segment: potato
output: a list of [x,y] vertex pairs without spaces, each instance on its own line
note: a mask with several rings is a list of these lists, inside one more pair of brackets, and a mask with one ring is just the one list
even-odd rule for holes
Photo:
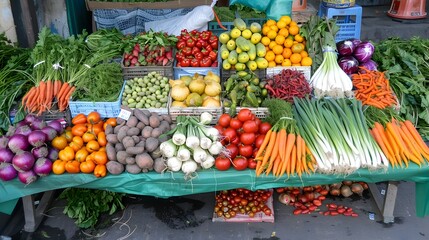
[[128,129],[127,132],[127,136],[135,136],[139,135],[139,134],[141,130],[139,128],[135,127],[132,127]]
[[125,149],[125,148],[122,143],[119,143],[119,142],[115,144],[115,151],[117,152],[126,150]]
[[160,120],[158,116],[156,116],[152,115],[151,117],[150,115],[149,121],[149,125],[153,128],[157,128],[160,124]]
[[153,128],[150,126],[145,126],[147,127],[143,128],[142,133],[141,135],[145,138],[147,139],[147,138],[151,137],[151,135]]
[[141,153],[143,154],[136,155],[135,160],[137,165],[142,169],[148,169],[152,167],[154,162],[150,155],[146,153]]
[[125,167],[126,171],[131,174],[137,174],[141,172],[141,168],[136,164],[127,164]]
[[165,133],[169,131],[170,129],[170,125],[167,121],[163,120],[163,122],[162,120],[159,127],[158,127],[161,131],[161,133]]
[[128,126],[122,126],[119,131],[117,135],[117,137],[118,141],[122,142],[124,138],[125,137],[127,136],[127,132],[129,128]]
[[158,140],[160,143],[164,142],[170,139],[169,138],[167,135],[164,135],[160,137],[159,136]]
[[117,124],[120,125],[125,123],[126,122],[125,119],[118,117],[116,119]]
[[106,135],[111,134],[113,134],[114,133],[113,128],[110,124],[107,124],[106,126],[105,133]]
[[170,124],[172,123],[172,120],[170,115],[166,114],[164,114],[163,116],[162,114],[162,119]]
[[141,141],[139,136],[132,136],[133,141],[134,139],[135,144],[139,143]]
[[133,157],[127,157],[126,160],[125,159],[127,165],[130,165],[135,164],[135,158]]
[[158,138],[162,133],[160,128],[157,128],[153,129],[151,133],[151,137],[156,138]]
[[158,158],[162,156],[162,152],[159,147],[158,148],[154,150],[154,151],[150,153],[151,157],[154,159]]
[[174,123],[170,125],[170,129],[175,129],[177,126],[178,125]]
[[141,110],[136,108],[135,110],[134,108],[134,114],[140,122],[141,122],[146,125],[149,125],[149,120],[148,116],[144,113],[145,112]]
[[123,164],[120,163],[115,161],[110,161],[106,163],[106,167],[108,172],[114,175],[117,175],[123,173],[125,169],[123,165]]
[[135,145],[135,147],[144,147],[145,145],[146,140],[144,139],[142,140],[141,138],[140,142]]
[[127,126],[131,128],[137,126],[139,119],[138,121],[137,117],[133,116],[131,116],[128,120],[126,124]]
[[126,152],[131,155],[136,155],[144,153],[145,149],[143,146],[139,147],[140,146],[132,146],[134,147],[130,147],[126,148]]
[[116,134],[107,134],[106,137],[107,142],[110,143],[115,144],[119,142]]
[[143,122],[139,122],[136,127],[141,130],[146,126]]
[[159,146],[159,142],[157,138],[156,138],[151,137],[147,139],[145,144],[145,148],[147,152],[151,152],[155,151],[158,147]]
[[153,165],[154,170],[158,173],[162,173],[163,172],[167,169],[166,162],[163,158],[156,158],[154,162],[154,167]]
[[148,117],[148,119],[151,115],[151,112],[147,110],[142,110],[142,113]]
[[117,154],[117,159],[119,163],[126,164],[126,158],[130,156],[126,151],[118,151]]
[[121,129],[122,125],[117,125],[116,127],[115,125],[113,132],[114,134],[118,134],[119,130]]
[[107,156],[110,161],[117,161],[116,155],[116,151],[114,146],[113,143],[108,143],[106,146],[106,152]]
[[134,147],[135,145],[135,143],[133,139],[131,138],[133,137],[127,136],[122,140],[122,143],[125,148],[126,149],[130,147]]

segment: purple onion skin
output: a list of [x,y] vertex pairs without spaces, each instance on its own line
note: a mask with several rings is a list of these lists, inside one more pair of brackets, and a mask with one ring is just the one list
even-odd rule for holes
[[48,150],[48,153],[47,158],[51,160],[52,161],[54,161],[58,159],[59,150],[56,149],[52,147],[51,146]]
[[347,39],[350,40],[352,42],[355,48],[361,43],[363,42],[359,39],[355,39],[353,38],[351,39]]
[[48,121],[47,126],[51,127],[56,130],[57,134],[61,134],[64,130],[64,128],[60,121],[61,120],[54,120],[49,122]]
[[27,114],[24,119],[24,121],[30,124],[32,124],[35,120],[39,119],[39,120],[41,119],[36,116],[37,115],[31,114]]
[[49,126],[47,126],[40,130],[45,133],[47,137],[47,141],[52,141],[57,135],[57,131],[53,128]]
[[36,173],[31,169],[29,171],[19,172],[18,173],[18,177],[19,181],[20,181],[25,184],[30,184],[36,181],[37,179],[38,178]]
[[34,130],[40,130],[48,125],[47,124],[47,123],[41,119],[37,118],[31,123],[31,128]]
[[27,121],[23,120],[15,124],[16,127],[19,127],[29,125]]
[[1,136],[3,137],[0,137],[0,148],[6,148],[8,144],[9,138],[5,136]]
[[34,131],[28,135],[28,141],[31,145],[35,147],[39,147],[43,145],[48,140],[48,136],[41,130],[36,130]]
[[356,73],[358,70],[359,63],[354,57],[350,56],[346,56],[341,58],[338,60],[338,63],[340,67],[346,74],[350,75]]
[[4,181],[9,181],[17,177],[18,173],[14,167],[9,163],[0,163],[0,179]]
[[46,158],[38,158],[35,163],[33,169],[36,174],[41,177],[49,175],[52,169],[52,161]]
[[[360,64],[361,67],[365,67],[367,69],[371,71],[373,70],[377,70],[378,64],[372,60],[371,59],[366,62]],[[359,69],[360,74],[361,73],[365,73],[366,71],[362,69]]]
[[47,157],[49,152],[48,147],[41,145],[43,146],[38,147],[34,147],[31,151],[33,155],[36,159],[41,158]]
[[35,161],[35,159],[32,153],[25,151],[20,151],[13,157],[12,162],[12,163],[14,167],[18,172],[22,172],[27,171],[33,168]]
[[353,54],[354,56],[360,63],[369,61],[371,58],[374,52],[374,46],[372,43],[368,42],[362,42],[362,43],[358,45],[355,49]]
[[355,48],[352,41],[350,40],[344,40],[337,43],[337,49],[340,56],[350,56],[352,55]]
[[0,163],[4,162],[5,163],[11,163],[14,156],[14,154],[10,149],[6,148],[0,148]]
[[22,125],[24,126],[17,127],[14,133],[15,134],[21,134],[27,136],[33,131],[29,125]]
[[11,151],[15,153],[16,153],[20,151],[24,151],[28,149],[30,145],[28,141],[27,136],[20,134],[15,134],[9,138],[8,146]]

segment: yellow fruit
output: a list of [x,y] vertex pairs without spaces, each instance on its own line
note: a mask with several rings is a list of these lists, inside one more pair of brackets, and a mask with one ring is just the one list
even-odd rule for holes
[[262,35],[259,33],[253,33],[250,39],[250,41],[254,44],[256,44],[260,42],[262,38]]
[[241,32],[241,36],[245,38],[246,39],[250,39],[252,35],[252,32],[248,29],[246,29]]
[[235,40],[232,39],[228,41],[226,45],[227,49],[230,51],[234,50],[236,48],[236,44]]
[[262,28],[260,24],[256,22],[253,22],[252,24],[251,22],[250,29],[253,33],[257,33],[261,32],[261,28]]
[[293,44],[293,45],[291,49],[293,53],[301,53],[305,48],[305,46],[301,43],[297,43]]
[[295,25],[291,25],[289,28],[289,33],[292,35],[297,35],[299,32],[299,27]]
[[289,24],[289,26],[298,26],[296,22],[295,21],[291,21]]
[[311,66],[312,64],[312,59],[309,57],[303,57],[301,61],[301,65],[304,66]]
[[285,42],[284,43],[284,47],[291,48],[293,45],[293,40],[290,38],[286,38]]
[[282,63],[284,59],[282,55],[276,55],[275,60],[274,60],[277,64],[281,64]]
[[230,33],[231,38],[234,38],[235,39],[239,37],[240,35],[241,37],[241,31],[237,28],[233,28]]
[[278,44],[274,41],[272,41],[271,43],[270,41],[269,48],[270,49],[274,49],[272,48]]
[[262,36],[261,42],[264,46],[268,46],[270,44],[271,40],[266,36],[264,36],[263,38]]
[[288,37],[289,33],[288,29],[286,28],[281,28],[283,29],[279,29],[278,35],[285,36],[283,37]]
[[283,16],[279,19],[279,21],[283,21],[287,24],[285,25],[289,25],[291,22],[292,21],[290,16]]
[[268,19],[270,20],[267,20],[266,24],[265,22],[266,26],[270,27],[268,26],[276,25],[276,21],[272,19]]
[[269,61],[268,63],[268,67],[275,67],[276,66],[276,62],[274,61]]
[[292,52],[290,48],[286,48],[286,46],[283,50],[282,55],[285,59],[289,59],[292,54]]
[[259,69],[266,69],[268,66],[268,62],[265,58],[261,58],[259,56],[256,60],[257,65]]
[[265,54],[265,59],[268,61],[273,61],[275,58],[275,53],[272,51],[267,51],[266,56]]
[[302,58],[300,54],[298,53],[293,53],[290,57],[290,59],[292,63],[293,64],[297,64],[301,62]]
[[272,25],[271,27],[270,25],[270,29],[276,31],[274,32],[278,32],[279,29],[278,28],[276,25]]
[[301,43],[305,40],[304,39],[300,34],[296,34],[294,37],[294,40],[300,43]]
[[286,27],[287,25],[288,24],[284,21],[280,21],[282,20],[278,21],[276,25],[278,28],[278,29],[282,29]]
[[268,31],[271,30],[269,26],[264,25],[264,27],[262,29],[262,33],[263,35],[267,35]]
[[281,35],[277,35],[275,39],[275,42],[279,45],[283,45],[285,40],[285,37]]
[[286,67],[287,66],[291,66],[292,64],[290,60],[291,59],[284,59],[281,65]]
[[273,30],[269,30],[267,34],[267,37],[272,40],[275,39],[276,35],[277,37],[277,32]]
[[273,50],[273,52],[277,55],[281,55],[283,51],[283,47],[280,45],[275,45],[272,50]]
[[228,33],[226,32],[224,32],[219,35],[219,40],[222,44],[226,44],[230,39],[230,37]]
[[304,52],[303,50],[300,54],[302,58],[307,57],[308,57],[308,52],[304,50]]

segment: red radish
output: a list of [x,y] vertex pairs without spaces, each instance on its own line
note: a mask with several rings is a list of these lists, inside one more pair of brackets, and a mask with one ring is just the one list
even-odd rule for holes
[[14,134],[21,134],[27,136],[32,132],[32,130],[30,126],[28,125],[22,125],[24,126],[17,127]]
[[48,148],[45,146],[39,146],[41,147],[36,147],[31,150],[31,151],[33,155],[36,159],[38,158],[47,157],[49,152],[48,153]]

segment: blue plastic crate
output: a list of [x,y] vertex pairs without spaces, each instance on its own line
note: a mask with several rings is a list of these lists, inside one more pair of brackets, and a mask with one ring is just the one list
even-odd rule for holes
[[[209,22],[208,25],[208,30],[209,30],[213,33],[218,36],[223,32],[232,30],[234,27],[233,22],[221,22],[221,23],[226,29],[226,30],[222,28],[221,27],[218,23],[219,22]],[[247,26],[249,27],[251,23],[256,22],[260,24],[262,26],[266,21],[266,19],[264,18],[246,18],[248,19],[243,19]]]
[[327,7],[320,3],[318,16],[323,17],[334,18],[338,21],[336,22],[339,28],[339,30],[335,37],[335,41],[337,42],[351,38],[360,39],[361,28],[362,18],[362,6],[356,5],[353,7],[337,9],[339,8],[331,8]]

